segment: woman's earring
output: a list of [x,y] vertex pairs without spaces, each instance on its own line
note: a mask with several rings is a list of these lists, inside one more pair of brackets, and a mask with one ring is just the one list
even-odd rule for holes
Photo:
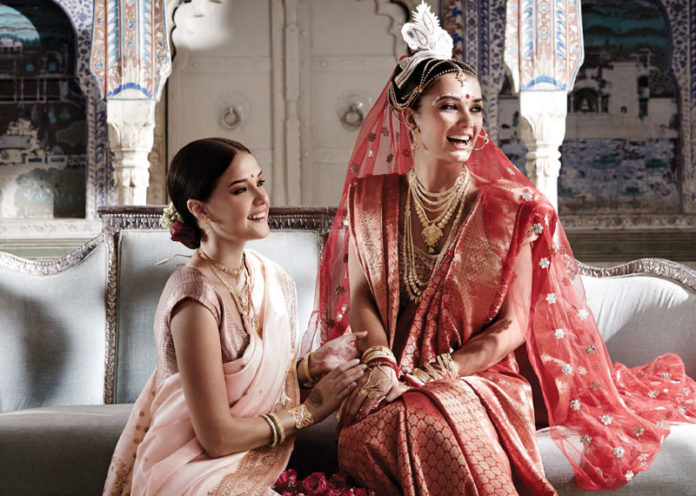
[[479,147],[474,146],[473,149],[475,151],[479,151],[483,149],[489,142],[490,141],[485,129],[482,128],[478,138],[481,138],[483,144]]
[[201,227],[201,228],[206,235],[208,235],[210,228],[210,219],[207,217],[206,216],[203,220],[203,224]]
[[415,138],[419,135],[420,131],[418,127],[417,127],[412,130],[412,136],[413,140],[411,144],[411,150],[416,151],[419,147],[418,143],[416,143]]

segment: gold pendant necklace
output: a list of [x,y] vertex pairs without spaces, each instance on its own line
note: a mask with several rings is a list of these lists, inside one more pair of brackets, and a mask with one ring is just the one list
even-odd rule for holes
[[[455,214],[449,234],[439,254],[435,256],[428,251],[429,255],[436,260],[427,277],[423,281],[418,274],[416,249],[413,238],[411,212],[411,204],[418,214],[417,202],[414,191],[409,180],[409,185],[404,212],[404,231],[401,241],[400,256],[404,262],[401,277],[410,300],[416,303],[420,302],[433,274],[438,270],[444,255],[454,238],[455,232],[463,217],[466,197],[470,182],[470,173],[465,169],[466,176],[457,194],[457,203],[453,207]],[[426,236],[431,230],[437,235],[438,233],[426,226],[421,233],[424,242],[427,246]],[[442,236],[441,228],[438,238]]]
[[[246,265],[246,260],[243,254],[242,265],[239,269],[231,269],[213,259],[206,254],[199,247],[199,252],[208,263],[211,271],[229,292],[241,317],[243,322],[246,321],[253,331],[260,333],[260,323],[255,311],[251,297],[250,274]],[[243,277],[242,285],[240,289],[235,288],[222,276],[222,272],[232,275],[238,282],[241,277]]]
[[[434,255],[436,251],[436,246],[444,233],[443,229],[449,221],[462,197],[462,193],[468,186],[470,176],[467,169],[463,169],[452,187],[441,193],[430,193],[420,184],[413,170],[409,173],[409,195],[413,202],[414,208],[422,227],[421,236],[429,255]],[[433,220],[428,219],[426,211],[440,211],[441,213]]]

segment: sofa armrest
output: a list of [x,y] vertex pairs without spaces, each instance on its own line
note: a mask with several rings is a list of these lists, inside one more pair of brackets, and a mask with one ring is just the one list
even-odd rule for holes
[[641,365],[664,353],[677,353],[684,361],[689,376],[696,376],[696,272],[678,263],[659,259],[641,259],[615,267],[600,268],[579,264],[583,279],[588,304],[594,315],[603,338],[607,345],[612,360],[624,363],[629,366]]

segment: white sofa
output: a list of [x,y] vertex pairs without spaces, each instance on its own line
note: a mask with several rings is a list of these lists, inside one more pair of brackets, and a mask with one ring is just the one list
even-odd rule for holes
[[[0,252],[0,341],[4,353],[0,363],[0,464],[0,495],[99,495],[113,449],[137,395],[154,367],[155,357],[152,323],[157,299],[168,276],[183,259],[156,266],[155,262],[188,250],[169,240],[168,233],[158,226],[159,207],[114,207],[102,209],[103,233],[68,256],[52,261],[29,261]],[[613,359],[632,365],[639,365],[667,351],[680,353],[691,376],[696,376],[696,273],[682,265],[662,260],[644,259],[606,270],[580,265],[591,308],[599,323]],[[333,217],[332,209],[272,209],[272,236],[251,246],[281,263],[295,279],[298,289],[299,329],[305,329],[313,303],[316,272],[323,242]],[[696,495],[696,426],[683,424],[674,428],[652,468],[613,495]],[[333,415],[327,421],[302,432],[290,463],[302,472],[336,469]],[[575,488],[570,467],[543,428],[537,435],[547,475],[562,496],[590,493]]]

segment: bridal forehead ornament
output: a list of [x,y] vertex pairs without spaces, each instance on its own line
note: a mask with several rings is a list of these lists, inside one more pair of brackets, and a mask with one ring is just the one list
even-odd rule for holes
[[[402,58],[401,65],[403,72],[395,77],[395,82],[398,87],[402,86],[422,60],[427,59],[452,60],[453,43],[452,38],[448,32],[441,27],[439,21],[426,2],[422,0],[412,15],[412,22],[405,23],[402,27],[401,32],[403,38],[414,53],[411,57]],[[463,87],[465,80],[465,73],[461,68],[457,68],[455,77]],[[432,66],[424,71],[424,81],[426,81],[436,66]],[[426,84],[419,85],[421,91]],[[475,74],[472,68],[470,73]]]

